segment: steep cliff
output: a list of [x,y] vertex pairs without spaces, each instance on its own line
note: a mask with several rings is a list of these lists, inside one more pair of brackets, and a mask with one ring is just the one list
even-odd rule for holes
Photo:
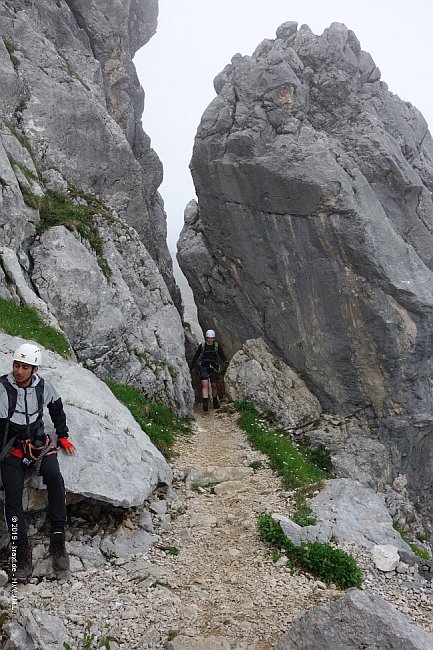
[[5,297],[18,295],[23,302],[44,303],[49,316],[65,331],[77,356],[99,375],[136,383],[150,396],[172,404],[182,414],[191,411],[192,397],[180,317],[174,302],[180,307],[179,293],[173,278],[171,261],[166,242],[166,225],[162,201],[157,190],[162,178],[162,166],[140,124],[144,98],[131,58],[156,30],[158,0],[55,0],[0,0],[0,71],[1,85],[0,114],[0,294]]
[[301,374],[326,409],[346,415],[360,409],[379,420],[379,436],[387,442],[395,471],[407,472],[413,496],[425,513],[432,513],[433,425],[432,372],[433,244],[433,142],[424,119],[414,107],[390,93],[370,55],[362,51],[354,32],[335,22],[318,37],[307,27],[287,22],[278,29],[276,40],[263,40],[251,57],[236,55],[215,81],[217,96],[204,113],[196,137],[191,166],[199,205],[189,205],[178,245],[180,265],[194,291],[201,324],[214,324],[229,353],[238,350],[246,339],[262,337],[272,350]]

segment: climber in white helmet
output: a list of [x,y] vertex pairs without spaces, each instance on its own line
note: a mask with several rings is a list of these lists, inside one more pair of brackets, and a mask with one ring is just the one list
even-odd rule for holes
[[50,548],[55,572],[69,570],[69,559],[65,546],[65,530],[66,518],[65,489],[57,458],[57,448],[44,430],[43,409],[47,407],[58,438],[57,444],[69,455],[75,454],[75,447],[68,439],[68,428],[61,398],[49,381],[43,379],[37,372],[42,361],[41,347],[32,343],[23,343],[13,354],[12,372],[0,377],[0,468],[5,498],[5,516],[11,539],[11,579],[20,582],[27,582],[32,573],[32,554],[27,532],[22,503],[25,473],[29,470],[41,475],[48,491],[48,516],[51,526]]
[[214,329],[208,329],[205,334],[205,339],[199,346],[191,363],[190,369],[193,370],[198,360],[199,362],[199,371],[201,380],[201,384],[203,405],[203,411],[207,412],[209,408],[209,377],[211,382],[213,403],[215,409],[219,409],[218,390],[217,384],[220,362],[227,363],[227,360],[221,346],[215,339],[216,335]]

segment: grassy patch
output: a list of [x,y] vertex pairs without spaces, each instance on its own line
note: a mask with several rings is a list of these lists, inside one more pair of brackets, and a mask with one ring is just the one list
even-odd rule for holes
[[[431,554],[426,550],[422,549],[414,543],[409,540],[408,536],[396,522],[393,522],[393,528],[399,533],[402,538],[410,547],[413,553],[418,557],[422,558],[426,560],[431,560],[432,558]],[[421,542],[422,544],[422,540],[418,540]]]
[[[40,211],[40,222],[37,227],[38,235],[54,226],[62,225],[71,231],[76,231],[89,242],[96,255],[99,266],[107,279],[111,276],[111,270],[107,261],[103,256],[103,244],[94,222],[95,213],[106,213],[97,198],[86,195],[86,201],[90,204],[82,205],[73,203],[69,195],[48,190],[42,198],[22,189],[23,200],[31,207]],[[79,196],[78,192],[74,192],[74,196]]]
[[23,173],[26,178],[29,182],[35,181],[39,180],[38,179],[32,171],[27,168],[25,164],[8,155],[8,156],[11,166],[15,166],[19,168]]
[[133,416],[144,432],[148,435],[152,442],[161,452],[166,458],[170,457],[176,433],[190,433],[190,427],[189,420],[178,418],[171,409],[148,399],[143,396],[139,390],[133,387],[117,383],[111,380],[106,381],[108,386],[114,394],[130,411]]
[[263,513],[258,521],[258,528],[263,539],[273,546],[276,551],[282,552],[289,558],[289,562],[311,573],[328,584],[335,583],[339,588],[362,587],[362,573],[356,563],[355,559],[343,551],[335,548],[329,544],[325,544],[318,542],[306,543],[297,548],[287,537],[278,523],[269,515]]
[[8,121],[5,121],[6,126],[8,127],[11,132],[19,142],[29,153],[33,160],[33,154],[30,143],[27,137],[18,129],[14,125]]
[[30,307],[17,305],[14,301],[0,298],[0,327],[6,334],[36,341],[44,347],[58,353],[66,358],[71,357],[71,351],[66,337],[60,332],[45,324],[36,309]]
[[332,476],[329,472],[322,469],[309,459],[306,453],[294,446],[288,439],[285,434],[279,433],[269,429],[264,419],[261,418],[254,406],[246,402],[235,402],[234,406],[240,413],[239,424],[246,433],[251,446],[265,453],[269,458],[271,466],[281,477],[286,488],[296,488],[323,480]]

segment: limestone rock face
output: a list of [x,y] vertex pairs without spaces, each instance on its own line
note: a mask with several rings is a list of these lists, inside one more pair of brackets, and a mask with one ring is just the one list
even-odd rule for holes
[[[186,415],[191,412],[193,396],[184,351],[184,337],[182,332],[180,295],[173,278],[171,260],[166,243],[165,212],[157,189],[162,179],[162,166],[140,124],[145,99],[132,60],[137,49],[146,43],[156,30],[158,0],[86,0],[50,1],[0,0],[0,295],[36,307],[47,323],[64,330],[77,357],[102,378],[109,376],[136,384],[150,397],[174,407],[179,414]],[[86,223],[78,213],[72,221],[64,215],[70,208],[87,211]]]
[[433,635],[416,626],[409,617],[399,612],[381,597],[373,592],[350,589],[337,601],[318,607],[314,607],[296,621],[289,631],[277,645],[277,650],[308,650],[313,647],[317,650],[356,650],[360,647],[385,648],[396,650],[403,648],[410,650],[423,650],[433,646]]
[[[70,437],[77,449],[76,455],[68,456],[60,451],[58,456],[67,492],[84,496],[123,507],[140,506],[159,483],[171,484],[172,472],[161,453],[154,446],[127,409],[114,396],[107,386],[86,369],[47,350],[43,350],[43,366],[40,374],[52,383],[62,398],[68,423]],[[0,375],[11,370],[13,352],[24,340],[0,334],[0,344],[3,353],[0,357]],[[48,433],[54,432],[48,413],[44,419]],[[41,477],[32,479],[34,486],[43,487]]]
[[262,339],[257,340],[248,340],[238,352],[232,358],[224,378],[226,392],[232,400],[243,400],[250,401],[263,413],[270,412],[274,415],[280,428],[286,429],[294,427],[300,427],[319,418],[321,413],[320,402],[312,395],[298,375],[287,365],[273,355]]
[[197,132],[191,166],[199,204],[189,204],[178,246],[178,261],[194,292],[201,323],[213,322],[229,356],[248,339],[261,337],[279,357],[304,376],[325,409],[345,415],[369,407],[380,420],[379,434],[392,454],[396,472],[407,473],[410,491],[431,523],[433,459],[432,340],[433,141],[422,115],[412,106],[390,93],[369,53],[363,52],[355,35],[343,25],[334,23],[318,37],[307,27],[288,22],[278,29],[276,40],[264,40],[251,56],[236,55],[214,82],[217,95],[204,114]]

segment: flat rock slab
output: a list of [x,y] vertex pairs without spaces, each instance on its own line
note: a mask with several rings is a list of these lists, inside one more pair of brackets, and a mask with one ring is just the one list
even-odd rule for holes
[[399,549],[410,551],[410,548],[392,526],[392,520],[385,505],[384,499],[371,489],[363,486],[357,481],[346,479],[333,479],[326,482],[323,490],[309,502],[318,522],[328,523],[332,528],[332,536],[336,541],[354,543],[369,548],[377,544],[393,544]]
[[363,648],[395,650],[427,650],[433,648],[433,635],[416,626],[406,615],[400,613],[378,595],[371,591],[362,591],[350,588],[341,599],[323,606],[313,608],[294,622],[290,630],[277,645],[277,650],[359,650]]

